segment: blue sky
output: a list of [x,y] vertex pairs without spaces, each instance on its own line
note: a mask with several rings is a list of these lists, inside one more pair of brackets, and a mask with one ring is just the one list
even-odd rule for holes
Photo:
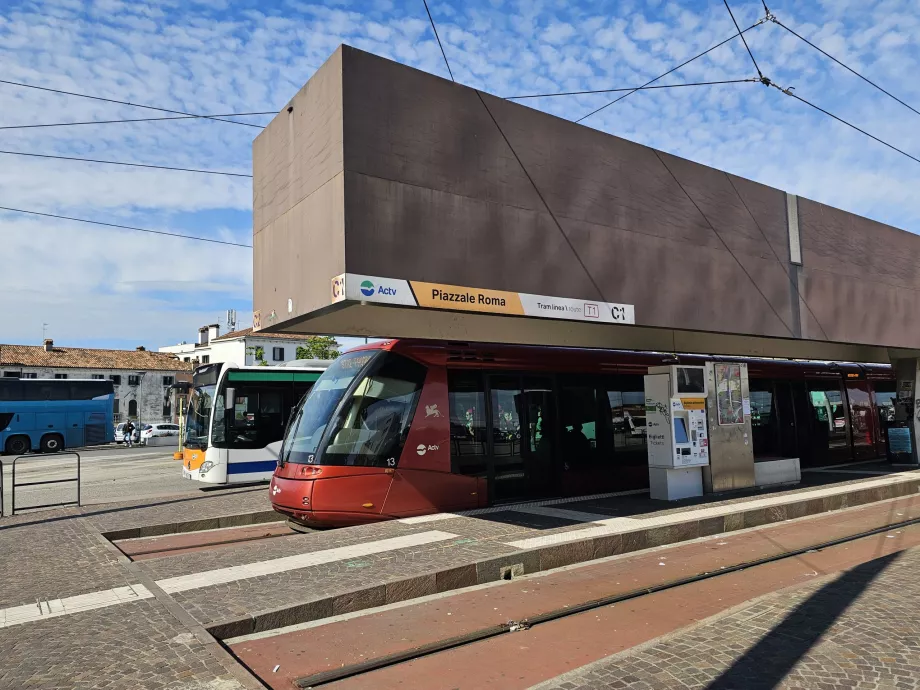
[[[325,1],[156,0],[152,2],[49,0],[43,2],[8,0],[0,6],[0,78],[180,110],[207,113],[279,110],[342,41],[443,76],[447,75],[420,0]],[[246,250],[0,213],[0,294],[5,295],[0,343],[38,343],[43,329],[61,345],[155,347],[193,338],[198,328],[235,307],[244,326],[251,317],[251,252]],[[914,231],[920,230],[920,166],[761,84],[744,84],[637,93],[583,124]],[[457,80],[498,95],[636,86],[735,32],[721,0],[590,2],[434,1],[430,4]],[[248,179],[0,156],[0,205],[246,242],[251,238],[251,186]],[[920,109],[920,11],[915,0],[775,0],[767,3],[779,19]],[[251,141],[258,130],[210,121],[180,121],[0,131],[0,149],[104,158],[251,173]],[[771,23],[746,35],[765,76],[920,157],[920,117],[879,93]],[[152,116],[153,112],[0,84],[0,126]],[[737,39],[666,79],[663,83],[748,78],[756,73]],[[606,95],[529,100],[528,105],[575,120],[610,99]],[[760,1],[731,3],[741,26],[750,25],[764,14]],[[248,121],[264,125],[270,117],[251,117]]]

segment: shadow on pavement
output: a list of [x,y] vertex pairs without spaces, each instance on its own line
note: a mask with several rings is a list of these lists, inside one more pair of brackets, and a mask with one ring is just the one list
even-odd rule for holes
[[881,573],[899,557],[899,552],[867,562],[852,569],[825,585],[798,606],[778,625],[769,632],[729,668],[707,686],[709,690],[757,690],[777,687],[794,667],[831,627],[846,610]]

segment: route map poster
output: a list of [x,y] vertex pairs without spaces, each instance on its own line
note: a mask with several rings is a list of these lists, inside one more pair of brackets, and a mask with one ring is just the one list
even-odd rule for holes
[[715,364],[714,369],[716,384],[718,417],[720,425],[738,425],[744,423],[744,416],[741,381],[741,367],[737,364]]

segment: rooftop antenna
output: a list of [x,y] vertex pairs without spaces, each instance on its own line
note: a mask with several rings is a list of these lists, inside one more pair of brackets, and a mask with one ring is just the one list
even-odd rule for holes
[[46,337],[46,332],[49,324],[46,323],[42,323],[42,340],[43,344]]
[[236,330],[237,324],[237,313],[235,309],[227,309],[226,315],[227,331],[232,332]]

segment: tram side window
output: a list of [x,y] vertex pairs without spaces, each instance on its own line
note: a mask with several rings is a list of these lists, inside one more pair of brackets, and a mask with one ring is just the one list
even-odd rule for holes
[[895,417],[895,410],[896,388],[895,381],[875,381],[873,384],[874,394],[878,417],[880,434],[881,438],[885,438],[884,431],[890,422],[893,422]]
[[840,383],[836,380],[809,380],[808,384],[809,390],[809,401],[812,411],[811,430],[812,444],[815,450],[839,448],[849,446],[845,406],[840,387]]
[[560,449],[562,459],[567,469],[575,470],[596,464],[597,460],[597,405],[596,392],[593,386],[564,385],[560,389],[560,407],[562,434]]
[[618,464],[625,465],[641,465],[647,463],[647,452],[644,377],[637,375],[623,375],[614,380],[617,390],[608,390],[607,393],[610,409],[615,451]]
[[[491,385],[492,430],[493,455],[497,458],[496,464],[506,465],[508,458],[520,458],[521,451],[522,411],[521,406],[523,399],[519,376],[492,376]],[[536,444],[542,437],[542,429],[535,425],[533,443]]]
[[448,371],[448,392],[450,423],[451,463],[453,472],[474,476],[485,476],[487,468],[486,461],[487,427],[483,377],[479,372]]

